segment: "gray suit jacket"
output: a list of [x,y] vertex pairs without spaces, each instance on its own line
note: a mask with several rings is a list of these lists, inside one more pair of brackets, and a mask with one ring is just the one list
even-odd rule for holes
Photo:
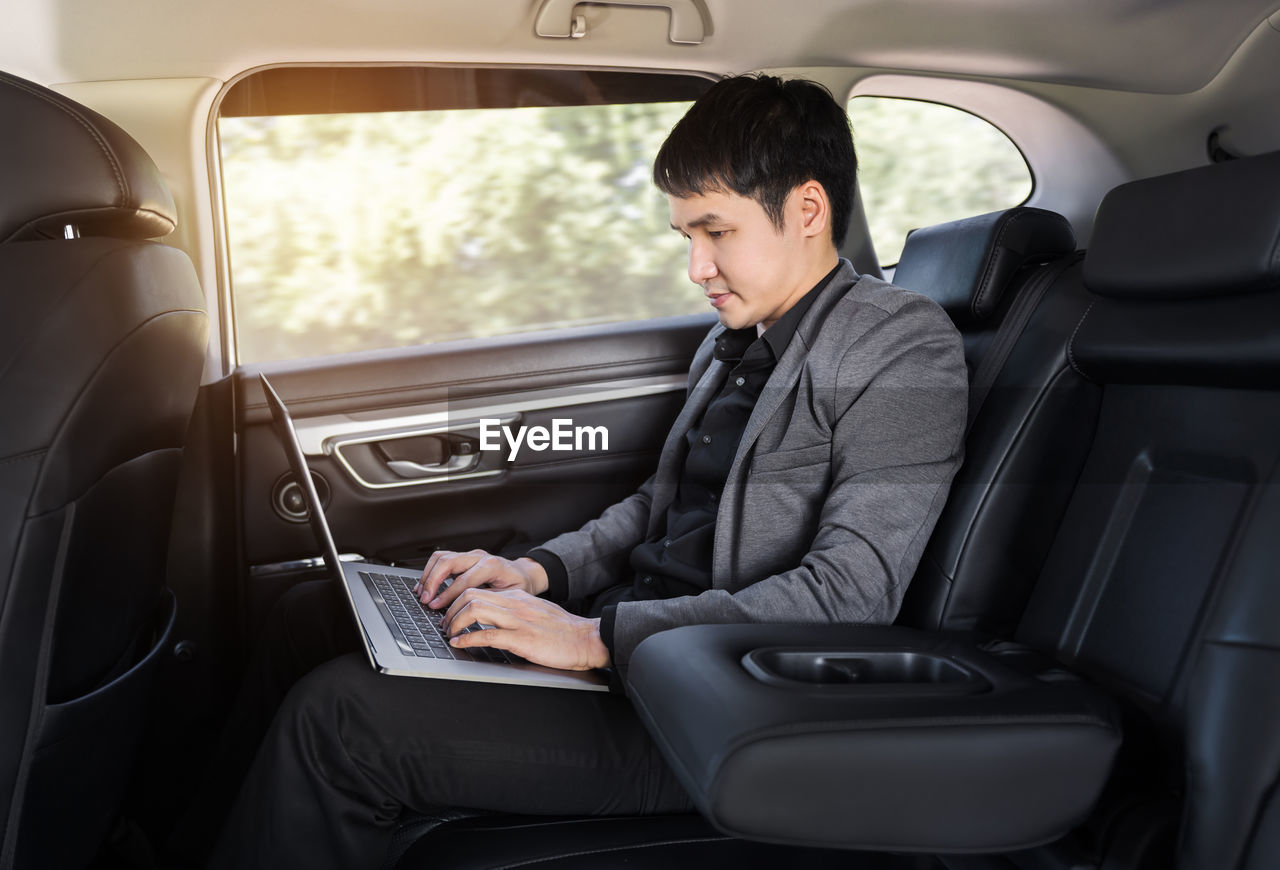
[[[761,622],[888,623],[894,618],[962,458],[968,384],[961,337],[943,310],[927,297],[857,273],[846,260],[804,317],[757,401],[734,458],[718,508],[710,590],[693,597],[618,603],[614,631],[614,664],[624,670],[636,645],[651,633],[686,624]],[[564,561],[571,597],[580,597],[628,579],[630,550],[660,529],[675,494],[685,455],[685,435],[722,386],[730,366],[712,358],[713,344],[724,328],[717,324],[702,342],[691,365],[688,398],[666,441],[656,473],[634,494],[579,530],[558,537],[542,546]]]

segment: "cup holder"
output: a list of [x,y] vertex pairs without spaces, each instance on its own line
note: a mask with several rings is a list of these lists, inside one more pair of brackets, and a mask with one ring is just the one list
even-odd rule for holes
[[966,694],[990,690],[990,685],[986,679],[954,660],[941,655],[908,650],[826,650],[775,647],[754,650],[742,658],[743,667],[758,680],[767,684],[801,688],[839,688],[886,693]]

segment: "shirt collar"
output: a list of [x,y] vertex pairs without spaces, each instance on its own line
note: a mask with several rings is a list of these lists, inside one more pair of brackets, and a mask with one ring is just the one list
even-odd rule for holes
[[840,268],[840,262],[819,281],[770,327],[763,332],[759,333],[759,324],[741,329],[726,329],[717,341],[713,353],[714,358],[721,360],[737,360],[743,358],[749,347],[753,346],[758,339],[763,338],[763,345],[770,352],[775,363],[785,351],[804,316]]
[[763,332],[763,338],[773,352],[775,360],[780,359],[794,335],[799,324],[816,299],[830,282],[840,267],[839,263],[802,297],[770,327]]

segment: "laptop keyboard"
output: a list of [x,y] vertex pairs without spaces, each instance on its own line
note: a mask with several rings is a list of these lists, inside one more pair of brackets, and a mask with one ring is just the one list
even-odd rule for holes
[[[418,657],[455,660],[509,663],[522,660],[500,649],[484,647],[460,649],[450,646],[442,628],[443,612],[428,609],[413,595],[412,588],[417,582],[416,576],[390,575],[361,571],[359,575],[373,596],[385,621],[403,650]],[[481,628],[479,624],[474,623],[461,631],[465,633]]]

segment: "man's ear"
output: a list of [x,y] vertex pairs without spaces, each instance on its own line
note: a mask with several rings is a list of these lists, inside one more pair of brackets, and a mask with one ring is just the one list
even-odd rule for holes
[[792,192],[799,210],[801,235],[806,237],[826,235],[830,239],[831,208],[829,198],[822,184],[815,179],[810,179],[797,186]]

